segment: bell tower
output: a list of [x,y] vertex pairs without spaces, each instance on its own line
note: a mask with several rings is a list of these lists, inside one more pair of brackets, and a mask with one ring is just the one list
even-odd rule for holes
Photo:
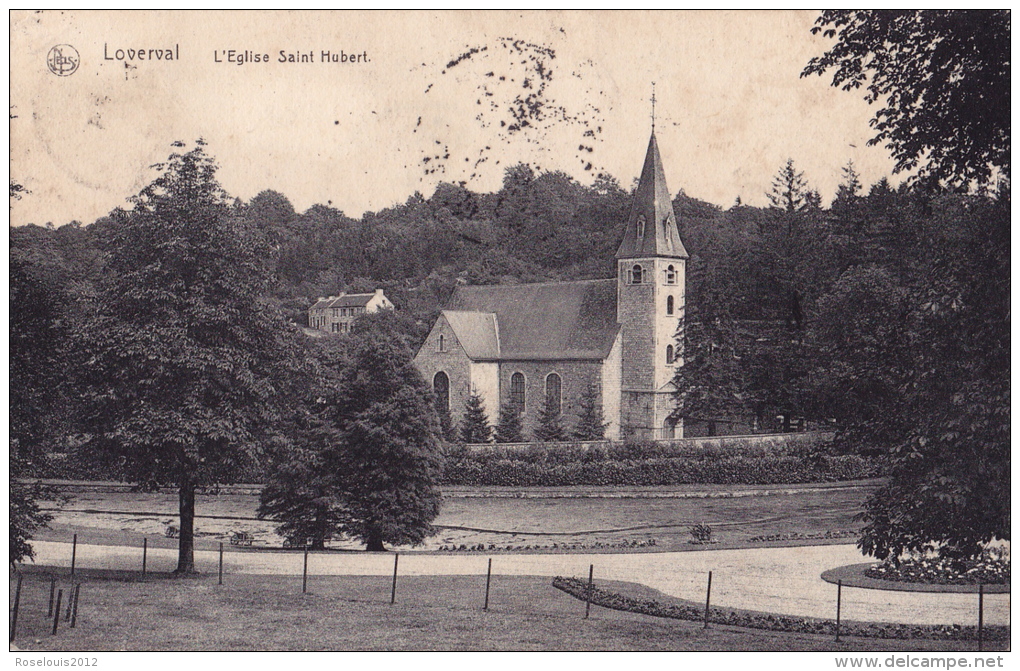
[[677,366],[683,365],[676,338],[684,312],[685,298],[685,266],[688,255],[680,239],[676,218],[669,195],[653,126],[640,178],[620,246],[616,254],[618,279],[618,321],[621,325],[622,353],[621,433],[623,438],[664,439],[682,437],[683,425],[673,426],[668,419],[675,406],[672,381]]

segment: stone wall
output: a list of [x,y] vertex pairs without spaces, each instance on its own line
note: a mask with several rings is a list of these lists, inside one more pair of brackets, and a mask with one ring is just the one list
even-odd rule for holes
[[524,436],[531,436],[538,423],[539,414],[545,402],[545,377],[551,373],[558,373],[561,379],[561,397],[562,401],[561,424],[567,431],[571,431],[577,423],[580,406],[580,399],[589,383],[600,385],[602,372],[602,361],[573,360],[575,361],[509,361],[501,363],[500,382],[500,396],[504,403],[509,401],[511,380],[514,373],[519,372],[524,375],[526,400],[524,417]]
[[[450,380],[450,414],[455,428],[463,417],[465,403],[472,390],[471,379],[471,361],[455,336],[445,317],[441,315],[413,361],[431,389],[435,374],[440,371],[445,372]],[[444,337],[445,351],[439,351],[439,335]]]

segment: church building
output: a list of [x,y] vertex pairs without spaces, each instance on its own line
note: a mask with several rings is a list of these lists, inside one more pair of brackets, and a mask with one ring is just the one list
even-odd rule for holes
[[466,400],[472,393],[482,396],[491,425],[496,424],[501,406],[516,404],[522,411],[525,437],[531,437],[547,401],[561,410],[561,423],[569,432],[576,425],[583,395],[590,388],[596,389],[607,425],[606,438],[668,439],[683,436],[683,427],[669,418],[675,406],[672,381],[677,366],[683,363],[675,341],[685,305],[685,265],[688,255],[681,241],[653,129],[636,192],[616,256],[617,273],[614,279],[528,284],[457,287],[416,356],[415,363],[457,425],[463,415]]

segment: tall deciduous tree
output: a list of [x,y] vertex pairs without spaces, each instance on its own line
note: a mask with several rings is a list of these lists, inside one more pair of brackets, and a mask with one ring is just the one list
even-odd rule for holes
[[311,383],[302,389],[304,395],[280,425],[289,439],[270,454],[265,484],[260,494],[259,518],[281,521],[278,531],[293,545],[306,545],[315,550],[324,549],[326,541],[341,533],[341,524],[345,514],[343,475],[337,467],[343,445],[342,423],[336,415],[337,401],[341,393],[339,380],[348,363],[346,342],[339,338],[309,338],[304,342],[310,367],[309,376]]
[[183,142],[159,169],[159,176],[132,199],[133,209],[113,213],[106,241],[107,261],[91,316],[80,330],[86,427],[91,433],[93,446],[115,461],[123,472],[135,479],[176,485],[179,493],[180,531],[177,574],[194,573],[194,524],[196,487],[235,471],[241,463],[256,458],[271,437],[286,376],[281,370],[292,351],[288,339],[294,331],[262,301],[271,281],[271,251],[266,239],[234,215],[215,176],[217,167],[199,139],[195,147],[183,153]]
[[917,168],[919,176],[954,185],[990,181],[998,169],[1008,178],[1010,174],[1011,17],[1008,9],[988,11],[932,10],[829,10],[822,12],[811,31],[837,41],[825,54],[811,59],[801,76],[834,71],[832,85],[851,91],[866,85],[865,100],[882,105],[870,123],[878,131],[869,144],[885,144],[896,161],[895,172]]
[[475,444],[488,443],[492,438],[492,428],[489,424],[482,396],[473,393],[465,400],[465,410],[460,427],[460,442],[467,444]]
[[[1010,39],[1010,10],[990,11],[825,11],[811,30],[837,40],[828,52],[810,61],[802,76],[835,70],[833,85],[852,90],[867,84],[866,100],[883,104],[871,122],[878,132],[871,144],[885,143],[896,161],[896,171],[915,169],[920,180],[954,186],[984,185],[1003,175],[1007,186],[995,199],[956,199],[946,196],[922,205],[926,211],[911,255],[896,253],[897,270],[908,280],[911,317],[909,336],[915,345],[907,368],[908,380],[894,409],[911,431],[890,450],[894,470],[889,482],[867,501],[860,547],[880,558],[933,549],[951,558],[976,555],[986,541],[1010,536],[1009,367],[1009,312]],[[868,204],[878,212],[883,190],[872,189]],[[885,188],[884,202],[894,202],[893,194]]]
[[845,272],[831,291],[820,300],[813,320],[811,338],[818,344],[817,359],[806,384],[812,403],[813,415],[837,420],[840,441],[868,452],[885,453],[905,440],[911,421],[902,411],[903,392],[909,382],[912,360],[911,309],[907,290],[888,269],[873,266],[861,267],[855,266]]
[[1010,208],[1007,194],[992,202],[984,198],[941,197],[933,206],[935,222],[919,252],[924,270],[914,277],[910,298],[913,312],[910,337],[915,340],[908,381],[899,405],[891,409],[909,432],[891,451],[893,470],[891,480],[867,501],[860,547],[880,558],[936,549],[944,556],[955,558],[975,556],[990,539],[1010,539],[1010,341],[1009,272]]
[[71,298],[67,293],[68,273],[52,246],[51,236],[43,229],[28,227],[12,231],[12,247],[9,259],[10,312],[9,329],[9,437],[10,495],[9,560],[12,564],[33,556],[30,541],[34,532],[52,518],[40,510],[37,501],[45,492],[38,486],[27,481],[39,476],[47,461],[47,455],[61,435],[66,413],[68,356],[66,330],[63,326]]

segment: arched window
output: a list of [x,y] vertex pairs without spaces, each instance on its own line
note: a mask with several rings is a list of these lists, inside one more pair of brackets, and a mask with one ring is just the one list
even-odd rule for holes
[[633,266],[631,270],[631,284],[641,284],[643,280],[643,270],[641,265],[638,264]]
[[667,345],[666,352],[666,364],[674,364],[674,349],[673,345]]
[[677,282],[677,274],[674,265],[669,265],[666,270],[665,278],[666,284],[671,285],[675,285]]
[[559,375],[555,373],[550,373],[546,378],[545,388],[546,402],[546,408],[554,410],[557,414],[561,412],[561,379]]
[[510,402],[517,407],[523,413],[525,409],[526,402],[525,385],[525,379],[523,374],[516,372],[511,377]]
[[637,219],[636,226],[636,234],[638,238],[643,238],[645,234],[645,219],[643,215],[639,215]]
[[674,298],[672,295],[668,295],[666,302],[666,315],[674,315]]
[[446,348],[445,335],[440,334],[438,338],[437,348],[437,352],[446,352]]
[[440,408],[449,411],[450,407],[450,385],[448,375],[444,372],[440,371],[435,374],[433,381],[433,388],[437,398]]

